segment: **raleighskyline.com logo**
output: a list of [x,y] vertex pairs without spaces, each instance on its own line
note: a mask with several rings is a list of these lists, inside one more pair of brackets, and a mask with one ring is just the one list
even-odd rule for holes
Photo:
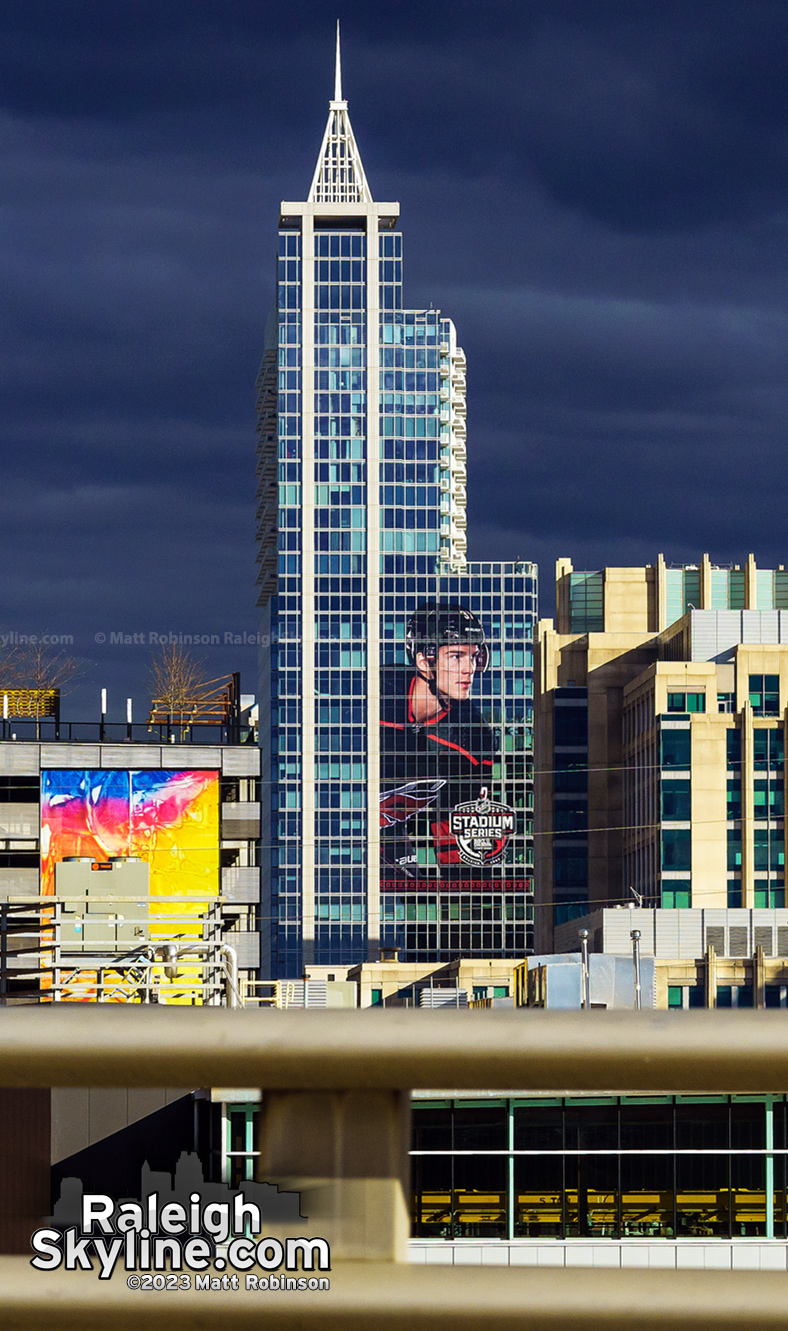
[[[266,1272],[330,1271],[330,1244],[322,1237],[250,1237],[262,1233],[263,1223],[261,1208],[237,1192],[229,1202],[204,1202],[199,1192],[191,1192],[187,1205],[172,1200],[161,1204],[157,1191],[142,1200],[117,1203],[105,1194],[83,1194],[79,1224],[62,1229],[39,1228],[30,1239],[35,1254],[30,1263],[37,1270],[95,1270],[94,1259],[99,1261],[99,1279],[109,1279],[119,1265],[129,1272],[169,1273],[164,1281],[181,1272],[232,1271],[246,1273],[256,1266]],[[260,1276],[246,1280],[246,1289],[328,1288],[328,1280]],[[218,1286],[201,1282],[196,1288],[238,1288],[237,1278],[230,1276],[218,1279]],[[164,1283],[145,1286],[141,1283],[133,1288],[178,1288]]]

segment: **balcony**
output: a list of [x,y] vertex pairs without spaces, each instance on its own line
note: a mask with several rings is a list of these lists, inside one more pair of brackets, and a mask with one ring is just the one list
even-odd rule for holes
[[223,839],[227,840],[246,839],[257,839],[260,834],[260,804],[249,802],[227,802],[221,805],[222,829],[221,834]]
[[229,903],[249,903],[256,904],[260,898],[260,891],[261,871],[259,867],[253,866],[232,866],[223,868],[221,872],[221,892]]

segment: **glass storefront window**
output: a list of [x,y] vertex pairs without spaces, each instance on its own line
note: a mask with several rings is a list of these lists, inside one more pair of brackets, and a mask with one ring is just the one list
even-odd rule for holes
[[730,1144],[734,1152],[764,1148],[766,1144],[766,1118],[763,1102],[733,1101],[730,1107]]
[[676,1156],[676,1237],[728,1237],[730,1224],[729,1164],[731,1158],[727,1155],[698,1153]]
[[563,1109],[561,1105],[534,1107],[530,1106],[514,1107],[514,1149],[521,1150],[558,1151],[563,1150]]
[[454,1156],[454,1228],[456,1237],[468,1237],[507,1238],[507,1159],[499,1156]]
[[728,1148],[729,1118],[728,1105],[726,1101],[712,1103],[699,1101],[678,1102],[675,1107],[676,1125],[676,1134],[675,1145],[678,1150],[711,1150]]
[[785,1156],[776,1155],[774,1159],[774,1190],[773,1197],[774,1219],[774,1237],[786,1237],[786,1160]]
[[[621,1156],[621,1237],[672,1238],[674,1233],[673,1158],[669,1155],[655,1155],[644,1153]],[[664,1140],[666,1124],[656,1122],[656,1137]],[[649,1144],[654,1148],[660,1142],[649,1139]],[[672,1138],[672,1121],[669,1134]],[[647,1130],[647,1119],[643,1125]]]
[[671,1150],[673,1146],[673,1106],[671,1102],[650,1104],[622,1104],[620,1108],[620,1145],[622,1150]]
[[748,1236],[763,1236],[766,1232],[765,1156],[743,1154],[731,1156],[731,1234],[733,1238]]
[[414,1236],[421,1236],[448,1239],[453,1237],[452,1215],[452,1156],[414,1156],[412,1162],[412,1184],[414,1200],[413,1231]]
[[227,1180],[231,1188],[238,1188],[245,1181],[254,1178],[256,1121],[259,1112],[256,1106],[249,1105],[241,1107],[233,1107],[228,1111],[226,1121],[226,1133],[227,1149],[226,1168]]
[[452,1108],[421,1107],[413,1114],[412,1145],[413,1150],[430,1150],[447,1151],[452,1149]]
[[515,1157],[514,1164],[514,1237],[563,1237],[563,1157],[559,1155]]
[[453,1144],[455,1150],[506,1150],[508,1146],[508,1119],[506,1106],[492,1107],[454,1108],[454,1137]]
[[[628,1097],[596,1103],[573,1098],[550,1103],[437,1103],[434,1108],[414,1107],[414,1149],[446,1154],[413,1156],[414,1235],[438,1238],[659,1238],[730,1239],[765,1236],[771,1225],[766,1204],[773,1209],[775,1237],[785,1236],[787,1119],[785,1098],[695,1097]],[[767,1128],[769,1104],[773,1104],[774,1194],[767,1197]],[[513,1154],[506,1148],[511,1113]],[[514,1209],[507,1212],[510,1186]]]
[[569,1103],[566,1107],[565,1130],[565,1146],[567,1150],[615,1150],[618,1146],[618,1111],[615,1104],[605,1105],[582,1105]]
[[578,1155],[565,1157],[566,1236],[618,1237],[619,1156]]

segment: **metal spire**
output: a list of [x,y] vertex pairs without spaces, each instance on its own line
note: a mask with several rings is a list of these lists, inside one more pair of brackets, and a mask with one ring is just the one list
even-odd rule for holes
[[341,56],[340,45],[340,23],[338,18],[337,22],[336,33],[335,77],[334,102],[342,102]]
[[308,198],[308,202],[327,203],[371,203],[372,199],[348,116],[347,104],[342,95],[341,59],[339,21],[337,21],[334,96],[329,105],[329,117]]

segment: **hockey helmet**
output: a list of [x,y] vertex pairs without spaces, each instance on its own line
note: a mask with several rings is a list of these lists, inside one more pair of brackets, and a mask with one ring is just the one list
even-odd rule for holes
[[471,645],[477,648],[477,669],[480,674],[487,670],[489,662],[489,652],[483,628],[478,618],[471,612],[458,604],[443,604],[432,602],[421,605],[411,617],[407,626],[405,640],[408,661],[415,669],[417,654],[423,654],[428,662],[434,666],[439,647],[451,645]]

